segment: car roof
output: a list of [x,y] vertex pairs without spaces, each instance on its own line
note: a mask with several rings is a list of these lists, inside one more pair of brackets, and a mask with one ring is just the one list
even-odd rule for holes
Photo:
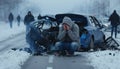
[[64,14],[56,14],[55,17],[57,21],[58,24],[62,23],[63,18],[66,16],[71,18],[73,22],[74,20],[75,22],[76,23],[83,23],[81,24],[87,25],[88,22],[87,17],[87,16],[82,15],[78,14],[66,13]]
[[56,19],[50,16],[46,15],[47,16],[42,16],[41,19],[49,18],[51,21],[56,21]]

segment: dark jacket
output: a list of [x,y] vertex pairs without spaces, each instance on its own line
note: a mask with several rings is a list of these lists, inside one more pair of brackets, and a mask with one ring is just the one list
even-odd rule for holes
[[[80,41],[79,37],[80,39],[79,34],[79,29],[78,25],[73,22],[69,17],[64,17],[63,22],[60,24],[58,37],[57,36],[58,40],[63,41],[66,39],[66,33],[68,38],[69,37],[70,40],[72,40],[72,42],[76,42],[80,43]],[[65,23],[69,25],[70,26],[70,30],[67,31],[63,29],[63,23]]]
[[20,22],[20,18],[21,19],[19,14],[17,17],[17,21]]
[[29,13],[25,16],[24,21],[25,26],[26,25],[35,20],[33,14],[32,16],[31,12],[27,12]]
[[8,18],[10,22],[12,22],[14,18],[13,14],[11,13],[10,13]]
[[39,20],[42,18],[40,14],[37,18]]
[[111,25],[113,26],[117,26],[118,25],[120,21],[119,20],[119,15],[115,12],[117,11],[114,11],[109,18],[109,21],[111,21]]

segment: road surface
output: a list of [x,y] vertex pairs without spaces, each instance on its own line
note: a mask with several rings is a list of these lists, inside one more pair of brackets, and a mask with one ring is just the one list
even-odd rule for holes
[[88,53],[81,53],[83,54],[79,54],[79,56],[70,57],[56,56],[52,55],[44,56],[32,56],[22,67],[22,69],[95,69],[91,66],[90,66],[89,62],[90,63],[87,58],[87,57],[84,56]]
[[[52,55],[40,56],[31,56],[22,67],[21,69],[95,69],[88,63],[90,63],[89,60],[84,56],[88,54],[89,53],[82,52],[78,55],[80,56],[68,57],[59,56],[61,57]],[[13,48],[17,48],[28,47],[28,46],[27,42],[26,44],[25,33],[20,33],[22,34],[17,35],[12,38],[5,40],[1,42],[0,43],[0,53],[4,52],[5,50],[7,51],[9,49]]]

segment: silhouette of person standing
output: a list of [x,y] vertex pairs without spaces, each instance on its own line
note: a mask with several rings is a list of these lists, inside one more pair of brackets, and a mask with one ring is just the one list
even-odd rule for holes
[[35,20],[33,15],[32,15],[31,11],[28,11],[28,12],[24,19],[24,23],[26,26],[26,35],[28,33],[29,29],[29,24],[33,21]]
[[43,17],[39,14],[37,18],[39,20]]
[[111,21],[112,30],[111,31],[111,38],[113,35],[114,30],[115,32],[115,39],[117,36],[117,27],[119,23],[119,16],[116,11],[115,9],[114,11],[109,18],[109,21]]
[[18,26],[20,26],[20,22],[21,18],[19,14],[17,17],[18,24],[17,22]]
[[[35,20],[33,15],[32,15],[31,11],[28,11],[28,12],[24,19],[24,23],[26,26],[26,38],[27,42],[31,45],[28,45],[31,47],[29,47],[33,55],[36,54],[37,54],[37,50],[35,42],[31,37],[31,34],[36,34],[34,33],[30,33],[29,35],[30,30],[31,32],[29,25],[31,22]],[[35,37],[36,37],[36,36],[35,35]]]
[[12,24],[13,24],[14,17],[12,13],[10,13],[8,19],[10,24],[10,28],[14,27],[13,26]]

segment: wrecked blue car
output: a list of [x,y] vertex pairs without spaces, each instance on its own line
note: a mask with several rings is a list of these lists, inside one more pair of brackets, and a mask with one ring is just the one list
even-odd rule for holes
[[105,41],[105,37],[104,33],[100,30],[102,27],[102,26],[97,20],[94,16],[86,16],[78,14],[56,14],[53,19],[53,17],[46,16],[44,17],[40,20],[32,22],[29,26],[30,29],[28,34],[27,37],[28,37],[27,40],[29,44],[29,39],[33,40],[36,45],[39,46],[44,46],[46,49],[46,51],[50,51],[54,49],[54,45],[56,41],[57,43],[57,38],[56,40],[58,33],[59,29],[59,25],[62,21],[65,16],[67,16],[71,18],[79,27],[80,31],[79,30],[80,36],[80,41],[82,50],[83,49],[87,49],[89,50],[91,48],[95,49],[96,48],[101,47],[101,45],[99,45]]

